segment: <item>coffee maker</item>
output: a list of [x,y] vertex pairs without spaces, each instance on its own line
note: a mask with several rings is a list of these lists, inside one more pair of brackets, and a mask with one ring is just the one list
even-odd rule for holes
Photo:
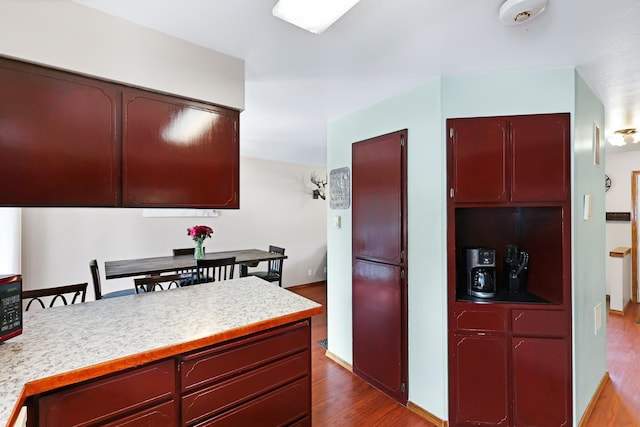
[[490,248],[478,247],[466,248],[467,295],[482,298],[493,298],[496,294],[496,273],[495,250]]

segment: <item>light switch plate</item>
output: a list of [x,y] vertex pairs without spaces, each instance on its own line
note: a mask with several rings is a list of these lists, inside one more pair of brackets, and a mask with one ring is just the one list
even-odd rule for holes
[[337,215],[335,216],[334,217],[334,226],[336,229],[340,229],[341,227],[341,216]]

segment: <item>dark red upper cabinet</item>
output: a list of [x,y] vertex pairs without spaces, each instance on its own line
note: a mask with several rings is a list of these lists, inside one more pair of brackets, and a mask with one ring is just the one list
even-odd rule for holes
[[237,111],[140,90],[125,88],[123,94],[123,144],[122,149],[123,207],[183,207],[206,208],[239,208],[239,134],[238,125],[239,115]]
[[454,202],[481,203],[565,201],[569,193],[569,138],[569,113],[498,117],[451,119],[447,121],[449,132],[448,168],[451,196]]
[[569,191],[569,149],[570,145],[569,136],[569,113],[561,114],[522,116],[515,116],[510,119],[510,130],[512,145],[511,168],[511,201],[565,201]]
[[453,199],[457,202],[494,202],[507,200],[507,165],[506,158],[508,153],[507,138],[507,121],[503,118],[491,118],[458,119],[448,120],[448,127],[450,135],[451,146],[448,169],[452,185]]
[[120,95],[118,86],[72,74],[0,58],[0,156],[2,160],[0,171],[0,206],[91,206],[100,207],[117,206],[120,201],[120,145],[117,125],[120,105]]

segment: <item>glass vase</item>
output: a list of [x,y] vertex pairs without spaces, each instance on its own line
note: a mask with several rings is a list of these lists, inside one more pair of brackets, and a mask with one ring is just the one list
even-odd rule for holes
[[196,240],[196,244],[194,252],[194,258],[197,259],[203,259],[204,257],[203,241],[201,240]]

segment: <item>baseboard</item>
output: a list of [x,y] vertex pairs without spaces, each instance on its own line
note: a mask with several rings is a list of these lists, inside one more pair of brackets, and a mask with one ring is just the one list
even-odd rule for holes
[[429,422],[437,426],[442,427],[448,427],[448,422],[439,418],[417,405],[412,402],[408,402],[407,407],[409,409]]
[[339,365],[351,372],[353,372],[353,368],[352,365],[343,360],[342,359],[331,352],[327,350],[324,355]]
[[285,287],[283,287],[289,290],[310,287],[318,286],[322,285],[326,285],[326,281],[322,280],[324,281],[313,282],[305,284],[296,285]]
[[617,315],[621,315],[624,316],[627,311],[629,307],[632,302],[630,299],[625,305],[622,310],[616,310],[609,308],[609,313]]
[[602,393],[606,385],[610,380],[609,374],[607,370],[604,375],[596,391],[592,397],[577,427],[585,426],[589,419],[594,409],[596,404]]

